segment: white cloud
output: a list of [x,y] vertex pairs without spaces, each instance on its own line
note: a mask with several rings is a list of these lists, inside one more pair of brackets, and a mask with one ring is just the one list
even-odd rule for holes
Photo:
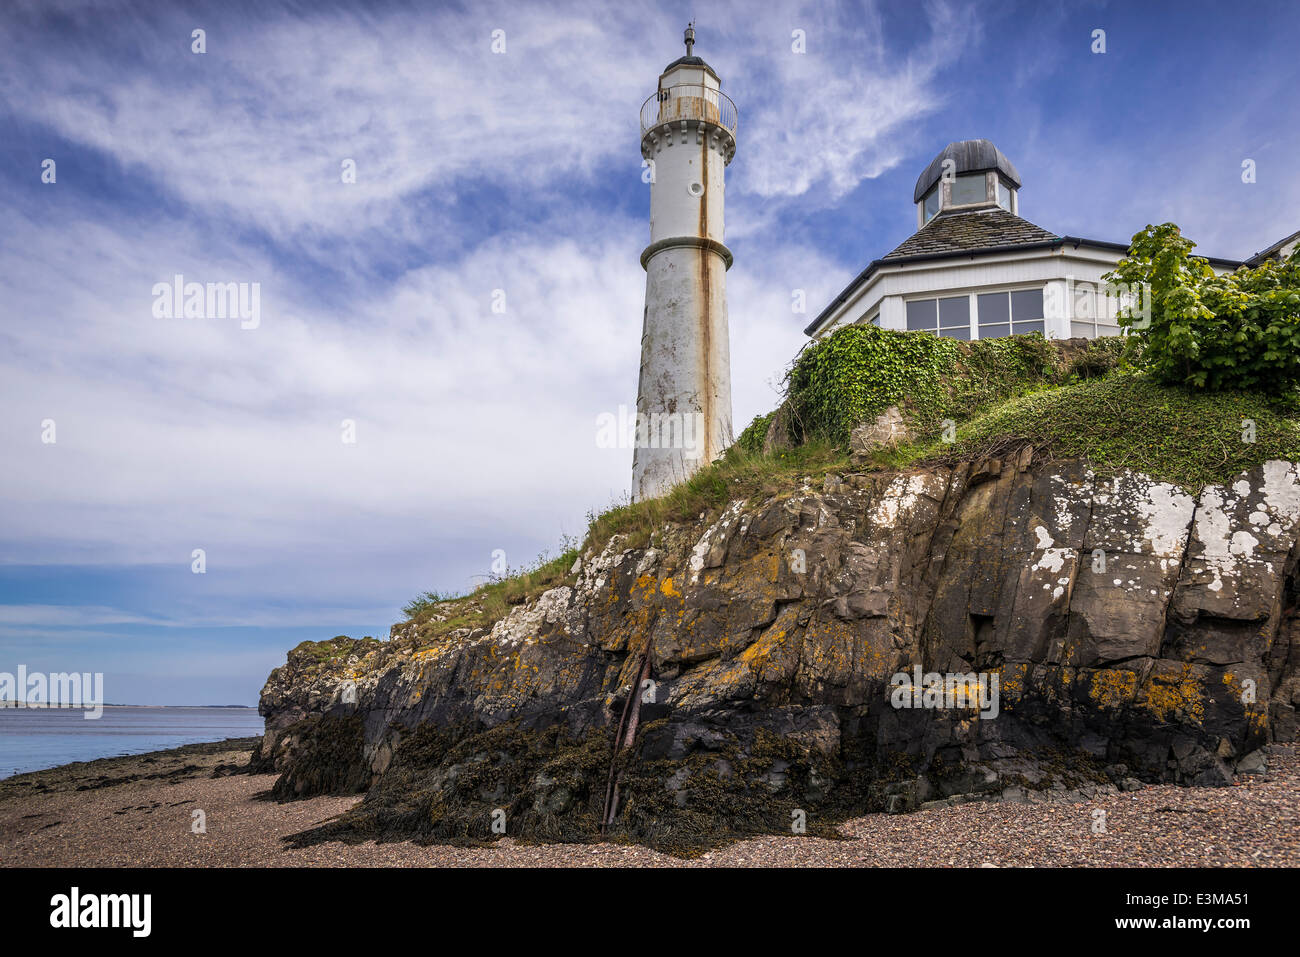
[[[0,92],[25,121],[44,125],[78,149],[101,150],[160,201],[143,216],[139,196],[116,207],[75,178],[85,164],[62,161],[59,187],[86,201],[16,208],[0,240],[0,294],[7,308],[0,359],[0,443],[10,454],[0,477],[0,562],[186,567],[192,547],[207,550],[211,571],[202,589],[169,607],[167,622],[266,625],[384,614],[365,605],[378,590],[460,584],[487,565],[487,545],[510,544],[512,565],[535,543],[583,532],[585,514],[627,493],[632,452],[596,448],[596,415],[635,403],[644,277],[637,258],[647,233],[640,184],[636,110],[677,48],[677,18],[639,9],[508,6],[451,10],[207,18],[208,55],[188,53],[189,15],[104,22],[102,34],[70,33],[62,45],[32,42],[39,28],[14,29],[1,43]],[[860,41],[826,20],[806,59],[788,53],[790,12],[756,17],[724,13],[707,49],[742,108],[742,158],[729,175],[730,218],[747,249],[729,275],[735,429],[777,404],[773,385],[804,340],[800,329],[848,277],[827,258],[785,237],[781,207],[836,196],[898,160],[890,133],[940,100],[933,85],[959,24],[945,21],[918,53],[891,55],[875,41],[862,61],[827,56],[825,43]],[[191,280],[260,283],[262,326],[242,331],[234,320],[154,319],[151,288],[179,273]],[[246,607],[284,594],[334,600],[308,612]],[[490,229],[457,205],[478,191],[495,222]],[[356,187],[338,182],[343,157],[358,162]],[[507,55],[489,52],[494,28],[507,31]],[[356,420],[357,444],[340,442],[340,420]],[[791,312],[793,289],[804,288],[810,315]],[[41,421],[55,419],[58,443],[40,443]],[[506,313],[491,312],[493,290],[506,291]]]
[[[366,17],[336,11],[301,19],[270,11],[265,18],[223,17],[208,26],[208,54],[189,53],[189,14],[107,30],[120,42],[82,45],[74,51],[79,69],[16,37],[8,46],[0,89],[21,112],[72,141],[106,151],[135,175],[147,175],[191,205],[309,245],[327,234],[352,234],[382,227],[420,240],[402,201],[432,187],[454,191],[457,184],[484,178],[518,191],[581,197],[584,181],[622,165],[636,181],[636,111],[676,44],[680,25],[666,15],[633,8],[477,3],[471,10],[386,11]],[[874,4],[849,16],[805,12],[791,4],[756,17],[740,5],[718,9],[713,47],[704,46],[740,103],[743,137],[733,186],[773,200],[805,196],[815,183],[829,186],[821,201],[833,200],[900,161],[899,130],[943,101],[938,73],[978,32],[971,12],[936,4],[927,9],[932,36],[915,50],[894,52],[882,40]],[[809,36],[808,54],[791,53],[788,23],[798,24]],[[356,160],[357,183],[340,183],[342,160]],[[490,52],[494,29],[505,30],[506,54]]]
[[23,605],[10,605],[0,604],[0,624],[10,625],[61,626],[116,625],[130,624],[145,625],[168,624],[165,620],[104,606],[44,605],[35,604]]

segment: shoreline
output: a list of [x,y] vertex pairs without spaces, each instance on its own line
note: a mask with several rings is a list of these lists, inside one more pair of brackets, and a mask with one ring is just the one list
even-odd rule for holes
[[206,764],[199,759],[215,755],[226,757],[238,755],[248,756],[261,740],[257,735],[209,742],[201,742],[134,754],[118,755],[66,763],[0,778],[0,807],[10,798],[39,793],[57,793],[71,790],[84,791],[165,776],[159,769],[165,768],[175,777],[177,765],[194,773]]
[[261,737],[265,724],[254,707],[104,705],[97,714],[94,709],[13,706],[0,708],[0,781],[31,773],[50,771],[67,764],[143,756],[195,744],[217,743],[228,739]]
[[[242,774],[257,738],[237,738],[134,755],[73,763],[0,780],[0,866],[220,866],[568,867],[573,866],[890,866],[894,867],[1125,866],[1300,866],[1300,746],[1270,746],[1268,773],[1241,777],[1231,786],[1206,789],[1154,784],[1135,791],[1107,793],[1076,803],[972,802],[896,815],[871,814],[842,823],[838,840],[784,834],[745,839],[686,861],[633,844],[531,844],[505,837],[484,848],[404,843],[323,844],[305,849],[288,849],[282,838],[322,823],[353,806],[361,796],[320,797],[280,804],[267,799],[276,774]],[[194,832],[195,811],[203,811],[205,833]],[[1105,832],[1093,830],[1101,810]]]
[[[152,709],[229,710],[256,710],[258,705],[160,705],[117,703],[106,703],[98,706],[104,709]],[[0,698],[0,709],[31,710],[87,710],[85,705],[68,705],[45,702],[16,702]]]

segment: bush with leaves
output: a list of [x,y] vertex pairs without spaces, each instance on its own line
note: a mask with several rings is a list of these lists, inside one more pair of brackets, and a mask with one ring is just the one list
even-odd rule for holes
[[1229,274],[1217,277],[1206,259],[1190,255],[1196,244],[1184,237],[1175,224],[1166,223],[1158,227],[1148,226],[1133,237],[1130,254],[1103,278],[1142,291],[1145,301],[1121,312],[1120,322],[1132,332],[1126,361],[1149,372],[1158,381],[1209,391],[1252,390],[1278,393],[1294,389],[1300,381],[1300,248],[1285,262],[1266,261],[1255,268],[1242,267]]

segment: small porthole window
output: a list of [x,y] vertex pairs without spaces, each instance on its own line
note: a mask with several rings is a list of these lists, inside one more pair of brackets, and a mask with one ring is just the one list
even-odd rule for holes
[[698,182],[692,182],[687,185],[687,190],[690,195],[694,197],[699,197],[703,195],[705,189],[702,183]]

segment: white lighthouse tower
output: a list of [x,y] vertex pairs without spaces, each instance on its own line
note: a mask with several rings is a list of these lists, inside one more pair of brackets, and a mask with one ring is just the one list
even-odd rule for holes
[[638,499],[656,497],[720,455],[732,439],[728,325],[724,277],[734,258],[724,243],[724,172],[736,149],[737,111],[713,69],[693,53],[695,34],[692,24],[685,32],[686,55],[668,65],[641,111],[641,152],[652,172],[650,242],[640,257],[647,276],[637,411],[638,430],[633,466],[633,496]]

